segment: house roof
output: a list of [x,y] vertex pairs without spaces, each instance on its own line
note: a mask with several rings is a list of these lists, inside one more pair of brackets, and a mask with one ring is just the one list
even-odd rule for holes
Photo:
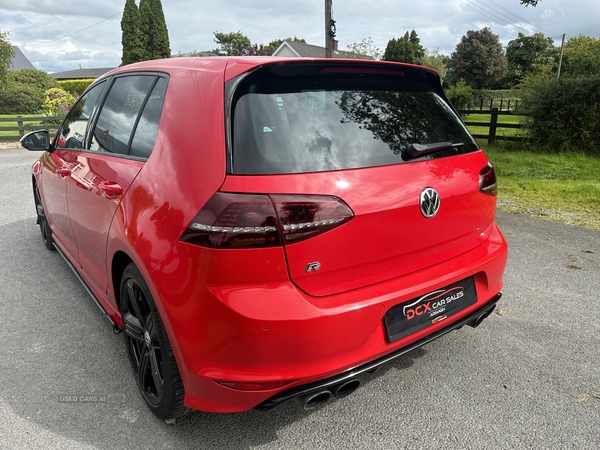
[[23,69],[30,69],[37,70],[36,68],[29,60],[19,48],[15,46],[12,46],[14,53],[11,63],[10,70],[17,71]]
[[[325,47],[293,41],[289,41],[285,40],[273,53],[273,56],[278,56],[287,49],[298,57],[324,58],[326,56],[325,51],[326,51]],[[357,54],[350,52],[337,50],[333,50],[333,57],[338,58],[346,58],[357,59]]]
[[110,68],[83,68],[72,70],[60,72],[51,73],[50,76],[58,80],[65,80],[97,78],[114,69],[114,67]]

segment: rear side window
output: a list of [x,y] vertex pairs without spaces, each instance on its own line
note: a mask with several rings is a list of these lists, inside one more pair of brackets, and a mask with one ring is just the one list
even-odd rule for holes
[[333,67],[314,64],[308,68],[295,65],[300,69],[297,74],[290,63],[287,68],[267,66],[252,73],[240,81],[232,98],[232,141],[230,159],[232,172],[238,174],[269,174],[315,172],[396,164],[404,162],[403,153],[410,144],[428,144],[446,142],[463,144],[441,152],[428,155],[423,158],[433,158],[477,150],[477,145],[462,123],[442,96],[441,90],[425,71],[416,69],[376,69],[372,66]]
[[147,158],[152,151],[155,142],[167,84],[166,79],[152,75],[135,75],[119,77],[115,80],[101,108],[93,133],[91,143],[91,150],[102,151],[119,154]]
[[145,105],[137,126],[135,132],[131,146],[130,155],[140,157],[148,158],[152,151],[156,140],[165,94],[166,94],[167,82],[165,78],[159,78],[150,95]]

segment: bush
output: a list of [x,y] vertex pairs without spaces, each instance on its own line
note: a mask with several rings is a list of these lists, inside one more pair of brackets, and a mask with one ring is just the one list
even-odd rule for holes
[[447,96],[456,109],[466,109],[474,104],[473,89],[469,86],[463,81],[460,82],[453,86],[452,86],[445,90]]
[[529,115],[525,123],[532,138],[538,143],[544,146],[550,151],[579,151],[591,155],[600,156],[600,75],[594,75],[585,77],[556,79],[544,81],[534,84],[523,93],[521,111]]
[[79,97],[83,92],[91,83],[95,81],[95,79],[90,79],[65,80],[58,81],[58,83],[61,88],[68,92],[75,97]]
[[58,87],[58,82],[43,71],[28,69],[24,69],[17,71],[12,71],[8,72],[5,83],[0,93],[0,114],[36,114],[41,111],[43,102],[45,97],[44,92],[49,89],[54,87]]
[[51,88],[58,87],[58,83],[56,79],[53,78],[45,72],[39,70],[27,69],[23,69],[21,70],[10,72],[9,78],[16,82],[28,85],[37,89],[42,93]]
[[11,115],[20,114],[35,114],[40,112],[44,94],[34,87],[24,84],[11,81],[4,86],[0,92],[0,114],[7,114]]
[[71,105],[75,102],[75,98],[71,94],[60,88],[52,88],[47,90],[45,94],[46,97],[43,104],[44,113],[48,116],[54,116],[58,113],[64,113],[70,105]]

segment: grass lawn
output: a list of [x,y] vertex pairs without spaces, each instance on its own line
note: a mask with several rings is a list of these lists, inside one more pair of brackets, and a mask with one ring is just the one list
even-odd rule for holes
[[[6,131],[1,129],[4,127],[16,127],[20,125],[15,121],[13,122],[0,122],[0,137],[5,136],[18,136],[20,132],[16,131]],[[0,114],[0,118],[13,118],[16,116],[15,114],[5,115]],[[39,117],[43,114],[33,115],[22,114],[21,116],[24,118],[29,117]],[[24,122],[24,125],[34,125],[40,122]],[[18,141],[18,138],[14,138],[14,141]]]
[[523,144],[518,148],[513,145],[500,143],[492,146],[484,146],[486,153],[496,168],[499,187],[499,206],[510,211],[527,213],[563,222],[585,226],[600,230],[600,158],[586,156],[576,153],[565,153],[551,154],[524,150]]

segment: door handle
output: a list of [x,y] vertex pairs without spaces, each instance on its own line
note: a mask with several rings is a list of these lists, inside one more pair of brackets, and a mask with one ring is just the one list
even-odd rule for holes
[[99,184],[100,189],[106,193],[107,197],[111,198],[119,195],[123,192],[123,188],[117,183],[109,181],[104,181]]
[[71,170],[68,168],[63,166],[58,168],[57,169],[56,171],[59,175],[64,176],[70,176],[71,174]]

